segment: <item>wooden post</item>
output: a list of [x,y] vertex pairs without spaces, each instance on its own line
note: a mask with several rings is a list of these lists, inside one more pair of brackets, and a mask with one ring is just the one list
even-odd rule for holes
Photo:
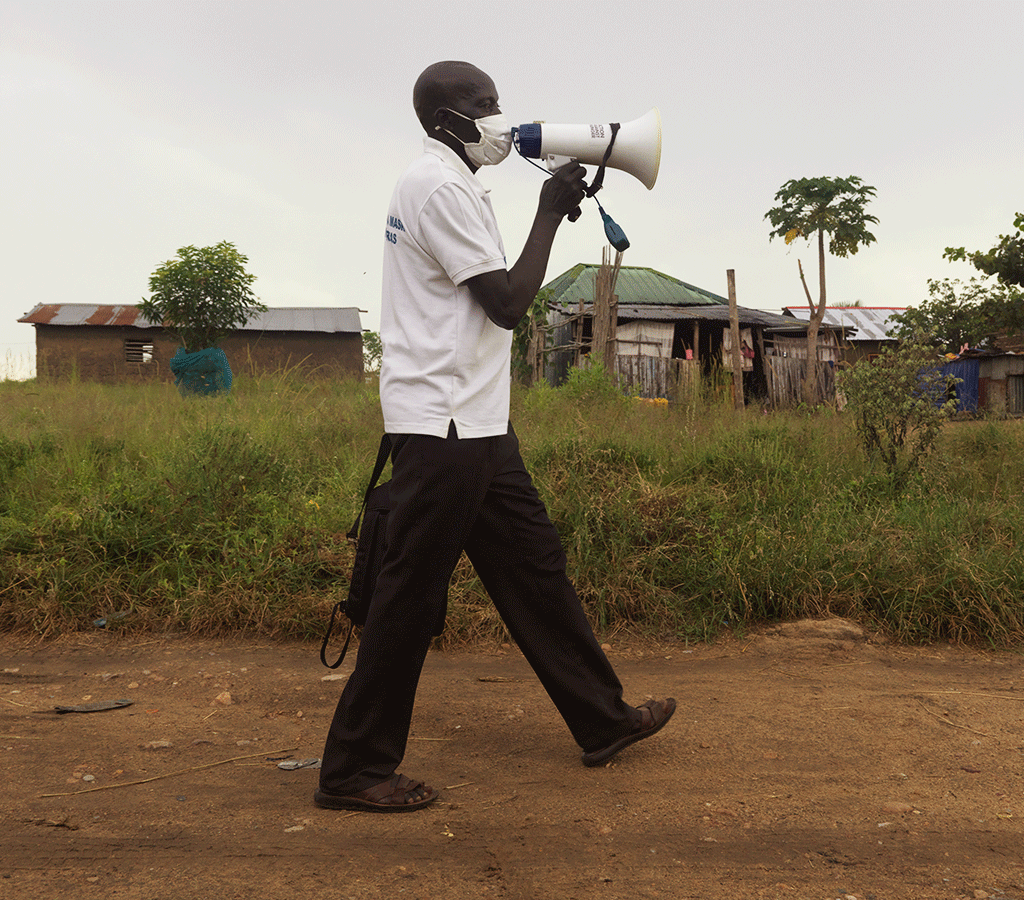
[[528,383],[532,385],[537,382],[540,365],[542,336],[535,319],[531,317],[529,320],[529,339],[527,357],[529,368],[527,373]]
[[605,294],[603,313],[605,317],[604,342],[601,348],[603,364],[607,372],[614,377],[615,369],[618,297],[615,290],[623,256],[622,251],[616,251],[613,263],[609,248],[603,248],[602,257],[602,268],[605,274],[603,287]]
[[[609,311],[610,317],[608,343],[606,351],[606,369],[617,378],[617,358],[618,354],[617,335],[617,322],[619,298],[618,294],[612,293]],[[616,265],[618,269],[621,252],[619,252]]]
[[742,358],[740,346],[740,335],[734,270],[730,268],[727,273],[729,305],[730,311],[730,325],[732,352],[734,408],[738,410],[744,408],[744,403],[742,377]]
[[607,247],[602,249],[602,263],[595,277],[592,323],[592,361],[601,363],[609,374],[614,375],[615,369],[618,298],[614,291],[622,261],[622,251],[617,251],[612,264],[610,251]]
[[765,349],[764,336],[764,332],[763,328],[757,328],[757,338],[758,348],[761,356],[763,373],[766,385],[770,391],[771,383],[771,376],[769,362]]
[[534,367],[534,376],[533,383],[537,383],[546,378],[546,355],[547,331],[538,327],[536,329],[537,333],[536,352]]
[[578,317],[575,326],[574,333],[575,337],[574,364],[576,367],[580,367],[582,362],[584,310],[584,303],[582,297],[579,302]]
[[594,296],[591,320],[592,324],[590,365],[604,365],[604,356],[607,340],[607,294],[606,285],[608,272],[607,265],[607,251],[602,250],[602,263],[595,274],[594,287]]

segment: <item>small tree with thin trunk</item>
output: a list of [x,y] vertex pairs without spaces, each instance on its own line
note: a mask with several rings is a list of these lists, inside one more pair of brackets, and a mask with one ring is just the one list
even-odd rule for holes
[[210,247],[197,248],[191,245],[178,250],[176,258],[162,263],[151,276],[149,282],[151,297],[136,305],[149,322],[162,325],[178,337],[186,350],[192,352],[215,346],[226,335],[266,308],[250,290],[255,277],[244,270],[247,259],[232,243],[224,241]]
[[803,383],[803,401],[811,406],[817,401],[817,340],[826,307],[825,252],[825,235],[829,236],[828,253],[841,257],[855,254],[860,247],[875,242],[875,237],[866,227],[879,221],[865,211],[865,205],[876,193],[875,188],[864,184],[858,176],[844,178],[806,178],[787,181],[774,196],[778,204],[765,215],[772,225],[769,241],[780,236],[788,244],[799,238],[810,240],[816,236],[819,268],[819,295],[816,303],[812,298],[799,259],[798,268],[810,311],[807,339],[807,367]]

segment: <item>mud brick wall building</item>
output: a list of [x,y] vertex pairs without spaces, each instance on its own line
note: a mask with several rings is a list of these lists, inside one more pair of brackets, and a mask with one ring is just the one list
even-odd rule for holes
[[[76,304],[41,304],[17,321],[35,325],[37,373],[39,378],[55,380],[72,378],[109,383],[174,379],[168,364],[181,345],[172,333],[145,320],[135,306]],[[235,374],[257,375],[299,369],[315,377],[363,377],[362,329],[357,308],[271,308],[219,342]]]

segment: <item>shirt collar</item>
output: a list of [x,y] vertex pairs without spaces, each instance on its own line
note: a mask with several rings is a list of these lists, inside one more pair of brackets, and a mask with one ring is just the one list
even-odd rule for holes
[[424,151],[438,157],[447,165],[453,168],[476,185],[481,192],[485,194],[490,192],[489,188],[484,187],[476,175],[458,155],[447,145],[429,136],[424,136]]

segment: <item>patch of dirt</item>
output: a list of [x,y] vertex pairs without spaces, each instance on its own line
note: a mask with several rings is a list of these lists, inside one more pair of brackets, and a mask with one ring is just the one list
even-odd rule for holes
[[[882,643],[850,622],[796,622],[709,646],[613,640],[609,651],[632,702],[669,695],[679,699],[679,712],[662,733],[625,751],[608,767],[588,770],[556,712],[517,650],[497,647],[429,655],[403,771],[442,789],[442,800],[426,811],[394,816],[331,812],[312,805],[316,769],[281,770],[279,760],[317,757],[341,687],[319,663],[317,645],[168,638],[131,640],[100,632],[42,644],[0,635],[0,830],[0,898],[63,897],[144,900],[341,898],[717,898],[1024,898],[1024,663],[1019,655],[944,646],[911,648]],[[52,707],[125,698],[133,705],[104,712],[56,714]]]

